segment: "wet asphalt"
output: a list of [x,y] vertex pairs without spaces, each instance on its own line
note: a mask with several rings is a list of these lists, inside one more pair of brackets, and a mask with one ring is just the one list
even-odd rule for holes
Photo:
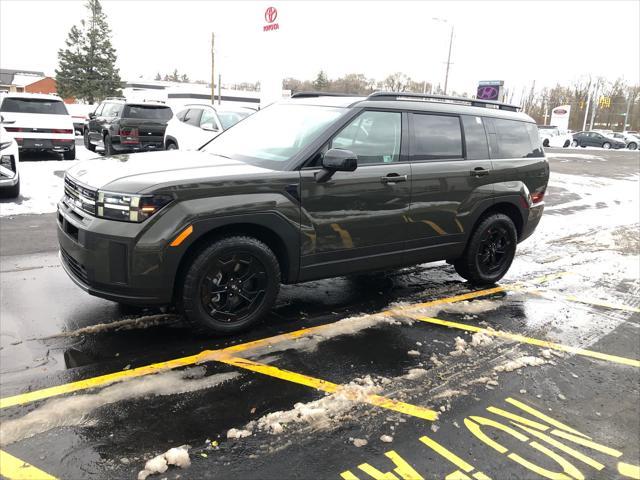
[[[473,291],[443,262],[365,277],[332,279],[283,288],[276,307],[264,322],[251,332],[233,337],[209,338],[192,334],[172,311],[123,309],[116,304],[86,295],[65,276],[57,257],[54,214],[2,217],[0,232],[0,397],[5,398],[123,371],[120,383],[98,384],[71,394],[63,389],[40,401],[23,396],[0,411],[0,449],[56,478],[136,478],[145,461],[175,446],[190,445],[191,467],[174,467],[148,478],[335,479],[407,478],[512,478],[634,478],[640,461],[640,344],[639,215],[638,181],[640,154],[631,152],[549,149],[552,178],[546,198],[547,210],[537,233],[519,246],[519,254],[503,285],[520,287],[421,312],[423,317],[455,322],[456,328],[415,320],[398,311],[386,320],[366,322],[373,315],[396,305],[406,309],[420,302],[449,298]],[[237,356],[275,368],[266,375],[214,359],[191,362],[172,371],[130,379],[127,373],[141,367],[325,324],[334,324],[318,334],[237,352]],[[287,371],[344,386],[354,381],[366,386],[343,399],[299,383]],[[363,399],[371,392],[440,414],[436,421],[370,404]],[[457,337],[472,345],[474,327],[518,334],[518,338],[475,337],[478,343],[455,355]],[[584,349],[576,353],[532,344],[531,339]],[[337,331],[341,319],[365,316],[365,322]],[[232,428],[252,431],[248,438],[226,438]],[[280,419],[282,430],[265,427],[266,420]],[[0,473],[9,478],[17,471],[0,463]],[[297,409],[298,415],[268,415]],[[354,439],[367,440],[365,446],[355,446]]]

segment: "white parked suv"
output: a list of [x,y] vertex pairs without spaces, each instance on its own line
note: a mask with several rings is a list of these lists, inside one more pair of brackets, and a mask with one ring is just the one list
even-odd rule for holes
[[3,123],[0,127],[0,196],[5,197],[14,198],[18,196],[20,191],[20,183],[18,165],[19,167],[19,152],[18,145],[13,136],[6,131]]
[[75,139],[73,122],[62,99],[58,95],[23,93],[7,93],[0,96],[0,113],[3,117],[5,122],[13,122],[5,127],[7,131],[13,135],[21,152],[32,151],[62,153],[65,160],[75,160]]
[[165,133],[164,142],[165,149],[196,150],[228,128],[255,112],[253,109],[244,107],[230,108],[215,108],[211,105],[201,104],[190,104],[184,106],[168,123]]
[[552,147],[565,148],[570,146],[572,141],[572,136],[568,132],[564,132],[555,126],[544,126],[538,125],[538,129],[540,138],[544,147]]

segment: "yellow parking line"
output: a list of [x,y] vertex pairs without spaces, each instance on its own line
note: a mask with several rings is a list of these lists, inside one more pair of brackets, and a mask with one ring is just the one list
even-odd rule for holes
[[481,332],[492,336],[504,338],[518,342],[525,343],[537,346],[589,357],[610,362],[636,367],[640,367],[640,361],[638,360],[603,353],[570,346],[524,336],[523,335],[483,328],[472,325],[443,320],[435,318],[409,314],[408,317],[424,322],[461,330],[477,332]]
[[[268,345],[273,345],[284,340],[294,339],[314,334],[332,327],[333,323],[329,323],[274,336],[229,347],[219,350],[206,350],[194,355],[157,363],[129,370],[122,371],[73,382],[0,399],[0,409],[44,399],[85,389],[100,387],[118,381],[142,376],[176,368],[195,364],[206,360],[212,354],[219,352],[230,354]],[[425,307],[457,302],[522,288],[516,285],[479,290],[458,295],[421,303],[405,307],[400,307],[381,312],[381,315],[393,316],[395,314]],[[528,284],[537,284],[546,282],[565,275],[565,271],[544,276],[531,280]]]
[[558,298],[573,302],[600,307],[625,311],[636,313],[640,313],[640,308],[635,307],[623,304],[621,304],[606,302],[596,299],[587,299],[570,295],[557,294],[554,292],[548,292],[543,290],[541,291],[529,291],[528,293],[554,300]]
[[[343,386],[324,380],[298,373],[281,369],[277,367],[252,361],[244,358],[234,357],[222,354],[210,356],[210,359],[223,363],[279,379],[313,388],[322,391],[329,393],[335,393],[344,388]],[[435,411],[427,408],[409,404],[374,394],[371,394],[361,399],[354,393],[353,398],[349,398],[349,391],[345,390],[346,397],[354,401],[362,401],[368,404],[416,417],[431,421],[437,420],[439,414]]]
[[12,480],[56,480],[56,477],[54,477],[28,463],[21,460],[4,451],[0,450],[0,477]]
[[208,355],[211,351],[204,351],[199,354],[144,366],[129,370],[121,371],[47,388],[0,399],[0,409],[22,404],[76,391],[103,386],[107,384],[126,379],[142,376],[197,363],[204,356]]

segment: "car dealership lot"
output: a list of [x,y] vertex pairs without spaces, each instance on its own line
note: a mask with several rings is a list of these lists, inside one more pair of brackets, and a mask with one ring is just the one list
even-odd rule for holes
[[[448,264],[438,263],[367,278],[341,278],[285,287],[269,320],[250,333],[226,338],[196,337],[170,311],[123,311],[117,305],[85,295],[64,274],[57,259],[54,214],[20,215],[29,212],[2,202],[1,256],[1,407],[0,448],[4,451],[0,473],[9,478],[25,472],[62,478],[135,478],[148,459],[171,448],[189,444],[192,465],[186,470],[173,466],[154,478],[357,478],[508,478],[635,478],[640,461],[638,392],[640,348],[638,325],[640,318],[638,152],[585,149],[548,149],[552,172],[545,215],[535,235],[520,245],[514,265],[500,287],[472,292]],[[25,162],[23,182],[31,170],[52,169],[23,191],[24,198],[55,197],[63,162]],[[54,204],[31,212],[53,212]]]

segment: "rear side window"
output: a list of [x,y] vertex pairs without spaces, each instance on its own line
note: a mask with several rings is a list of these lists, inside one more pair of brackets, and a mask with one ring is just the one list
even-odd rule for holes
[[122,105],[118,104],[105,104],[104,108],[101,114],[102,116],[109,117],[115,117],[119,116],[122,109]]
[[3,102],[0,111],[5,112],[35,114],[45,114],[68,115],[67,109],[62,101],[55,100],[41,99],[24,98],[6,97]]
[[[493,119],[495,127],[498,144],[498,155],[494,158],[522,158],[542,156],[540,151],[538,153],[530,135],[531,128],[527,127],[528,123],[519,121],[500,119]],[[535,135],[539,137],[536,126],[532,124],[532,128],[536,128]],[[536,143],[539,143],[539,139]]]
[[544,152],[541,140],[539,134],[536,124],[526,123],[526,127],[528,132],[532,147],[532,157],[544,157]]
[[463,157],[461,129],[459,116],[448,116],[425,114],[411,114],[411,160],[454,159]]
[[126,105],[124,108],[123,118],[159,120],[169,120],[172,116],[172,112],[170,108],[166,106],[140,105]]
[[466,156],[468,160],[489,159],[489,153],[486,134],[482,118],[477,116],[462,115],[462,119],[464,131],[466,147]]
[[190,125],[197,127],[201,126],[200,125],[200,120],[202,112],[202,109],[189,109],[185,116],[184,117],[183,122]]

